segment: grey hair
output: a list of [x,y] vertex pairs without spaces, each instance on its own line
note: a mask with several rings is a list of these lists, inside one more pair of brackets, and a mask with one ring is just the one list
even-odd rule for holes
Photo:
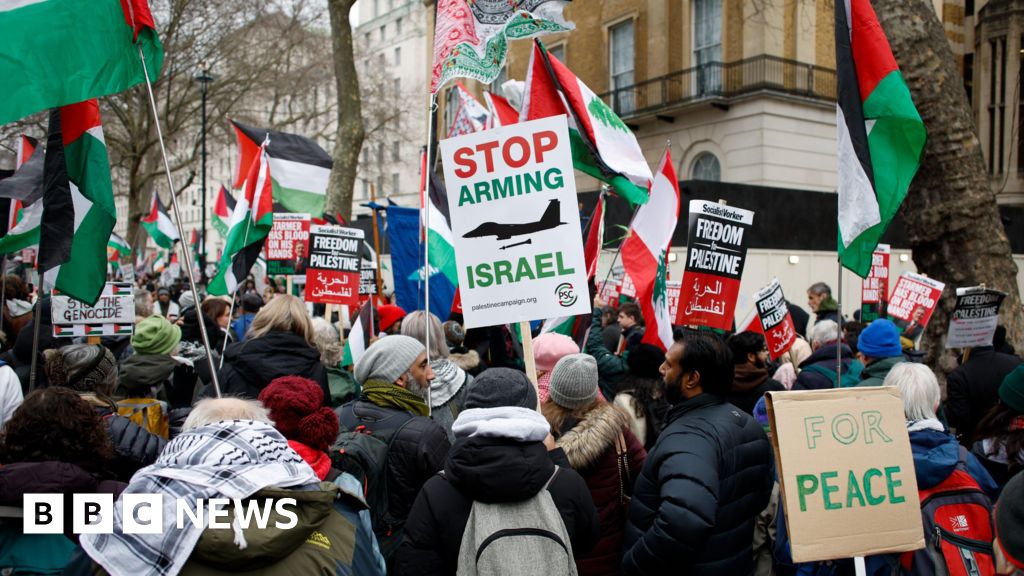
[[940,389],[935,375],[927,365],[909,362],[901,362],[892,367],[885,379],[883,386],[896,386],[902,395],[906,420],[911,421],[936,418],[936,410],[940,401]]
[[341,360],[343,353],[343,347],[340,336],[337,329],[326,319],[322,317],[313,317],[312,322],[314,337],[313,336],[314,344],[320,353],[321,361],[324,365],[337,367]]
[[186,432],[215,422],[227,420],[251,420],[266,423],[273,426],[273,422],[270,418],[268,410],[257,400],[229,397],[222,398],[205,398],[195,404],[183,425],[182,432]]
[[[446,358],[450,355],[441,322],[432,312],[430,318],[430,348],[429,355],[431,359]],[[406,315],[402,321],[401,330],[402,335],[409,336],[426,345],[426,311],[414,311]]]
[[818,347],[827,343],[840,340],[840,330],[839,326],[835,321],[829,320],[823,320],[814,324],[810,331],[809,338],[813,347]]
[[151,297],[152,295],[147,289],[135,289],[134,294],[135,314],[138,320],[152,315],[153,311],[153,305],[151,301],[147,303],[147,296]]
[[823,282],[818,282],[813,284],[809,287],[807,291],[813,294],[818,295],[824,294],[830,297],[832,293],[829,285]]

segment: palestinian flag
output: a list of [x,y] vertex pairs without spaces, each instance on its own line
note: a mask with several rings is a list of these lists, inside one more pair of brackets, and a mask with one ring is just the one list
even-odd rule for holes
[[368,339],[373,334],[372,317],[372,308],[371,304],[368,300],[361,308],[356,321],[353,324],[348,336],[345,341],[341,365],[345,367],[354,365],[361,357],[368,347]]
[[194,263],[198,262],[204,250],[204,244],[202,232],[196,229],[191,230],[190,243],[193,257],[192,259]]
[[154,190],[148,215],[141,220],[141,224],[153,240],[156,245],[165,249],[172,249],[175,242],[180,241],[180,236],[177,229],[155,190]]
[[873,251],[898,210],[919,167],[926,138],[925,128],[869,0],[849,0],[835,3],[836,25],[836,53],[838,88],[837,117],[838,141],[838,212],[839,234],[838,249],[842,265],[862,277],[867,277],[871,267]]
[[303,136],[251,127],[232,120],[239,148],[239,159],[233,189],[240,189],[247,176],[247,172],[258,155],[262,143],[269,136],[270,142],[266,147],[274,201],[280,203],[286,212],[307,213],[314,217],[321,217],[323,213],[329,176],[333,163],[330,155],[314,141]]
[[132,252],[131,246],[126,240],[115,232],[111,232],[107,245],[107,254],[108,260],[113,262],[129,258]]
[[[12,253],[38,244],[43,210],[42,198],[44,191],[44,171],[45,157],[41,150],[39,154],[30,154],[25,162],[21,163],[13,175],[0,182],[0,198],[5,199],[9,209],[6,225],[6,232],[0,239],[0,253]],[[19,156],[24,152],[20,145],[26,142],[20,138],[19,147]]]
[[268,143],[264,142],[259,148],[255,159],[244,182],[244,194],[238,201],[229,221],[229,230],[224,250],[216,277],[209,283],[208,292],[214,295],[225,295],[234,294],[239,284],[244,280],[263,249],[266,237],[272,226],[273,213],[271,164],[266,149]]
[[519,119],[519,112],[510,104],[506,98],[499,96],[488,91],[483,93],[489,116],[486,129],[509,125],[517,123]]
[[45,188],[42,201],[43,211],[39,247],[39,270],[45,274],[44,288],[52,287],[77,300],[93,306],[98,299],[106,281],[107,257],[107,243],[113,230],[116,217],[109,163],[97,101],[93,99],[51,111],[45,161]]
[[44,109],[75,104],[89,99],[120,92],[145,81],[137,44],[145,55],[151,81],[156,82],[162,66],[163,50],[155,31],[153,18],[146,0],[0,0],[0,55],[0,75],[6,87],[0,103],[0,124],[8,123]]
[[429,195],[424,195],[421,211],[424,225],[426,220],[426,213],[429,212],[430,223],[429,230],[424,226],[426,239],[429,244],[429,264],[428,269],[432,274],[438,271],[446,277],[453,287],[458,287],[458,280],[453,237],[450,225],[449,205],[445,186],[439,181],[436,172],[430,175]]
[[461,82],[456,82],[455,91],[458,96],[459,104],[448,133],[448,138],[450,138],[483,130],[487,128],[490,121],[490,113],[465,87]]
[[215,205],[212,222],[214,229],[217,230],[221,237],[226,238],[228,233],[228,223],[236,204],[234,199],[225,187],[221,185]]
[[642,342],[667,350],[673,343],[672,320],[668,312],[666,277],[667,255],[678,219],[680,200],[678,183],[669,150],[666,150],[651,186],[648,202],[637,210],[621,252],[625,274],[632,280],[646,326]]
[[603,101],[559,61],[548,53],[540,42],[536,40],[528,68],[520,116],[520,122],[565,114],[568,118],[574,168],[611,185],[619,195],[635,206],[647,202],[647,191],[652,175],[634,134]]

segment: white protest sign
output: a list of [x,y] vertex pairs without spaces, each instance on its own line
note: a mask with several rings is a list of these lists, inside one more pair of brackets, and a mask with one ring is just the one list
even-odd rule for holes
[[950,320],[949,330],[946,341],[946,348],[967,348],[991,345],[994,334],[998,324],[1000,306],[1007,294],[994,290],[980,287],[956,288],[956,305]]
[[582,237],[567,124],[564,115],[478,132],[440,142],[448,198],[461,296],[466,328],[590,313]]
[[132,335],[134,327],[135,314],[133,289],[130,283],[118,283],[108,282],[104,286],[99,299],[94,306],[90,306],[54,290],[51,299],[51,310],[53,325],[53,336],[58,337],[121,335]]

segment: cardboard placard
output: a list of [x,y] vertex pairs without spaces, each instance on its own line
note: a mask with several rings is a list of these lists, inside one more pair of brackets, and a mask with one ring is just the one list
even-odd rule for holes
[[266,238],[265,246],[267,265],[267,273],[272,276],[283,275],[305,275],[305,263],[310,253],[309,246],[309,239],[311,220],[310,214],[288,213],[274,213],[272,227]]
[[897,389],[892,387],[867,387],[793,392],[769,392],[766,399],[793,560],[799,563],[920,549],[925,545],[914,466],[905,422],[903,402]]
[[99,299],[94,306],[89,306],[53,290],[51,300],[51,311],[53,322],[53,336],[58,337],[128,335],[133,334],[135,315],[133,284],[126,282],[108,282],[104,286]]
[[377,268],[375,260],[361,260],[359,296],[372,296],[377,295]]
[[785,300],[781,285],[777,278],[773,278],[772,283],[758,291],[755,296],[755,306],[770,357],[774,360],[790,349],[797,337],[794,324]]
[[312,225],[309,234],[310,251],[307,263],[305,301],[310,302],[358,306],[361,268],[359,252],[364,235],[363,231],[359,229],[327,225]]
[[888,284],[890,268],[890,246],[886,244],[878,244],[872,255],[872,264],[867,277],[862,280],[862,298],[861,321],[868,323],[880,317],[886,317],[886,311],[889,297]]
[[677,316],[682,283],[683,282],[677,280],[675,281],[666,281],[666,290],[667,306],[669,317],[673,319]]
[[887,313],[889,317],[901,331],[902,336],[914,340],[922,333],[933,313],[941,296],[945,284],[922,275],[907,272],[900,276],[890,297]]
[[563,115],[450,138],[440,143],[466,329],[485,326],[590,313],[590,304],[567,121]]
[[946,341],[946,348],[967,348],[991,345],[994,334],[997,327],[999,310],[1006,294],[999,291],[980,287],[956,288],[956,304],[950,322],[949,330]]
[[744,241],[745,233],[753,223],[754,212],[747,210],[701,200],[691,200],[689,204],[689,219],[686,266],[682,281],[681,302],[675,324],[704,326],[722,330],[731,330],[746,253]]

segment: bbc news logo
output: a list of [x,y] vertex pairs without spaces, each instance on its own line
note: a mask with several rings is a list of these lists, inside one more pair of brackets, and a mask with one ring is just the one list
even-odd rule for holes
[[[23,499],[23,533],[28,534],[64,534],[66,514],[71,513],[72,531],[76,534],[106,534],[113,533],[114,499],[112,494],[73,494],[71,511],[65,510],[65,496],[60,494],[26,493]],[[254,526],[262,530],[270,526],[273,511],[280,517],[272,523],[275,529],[291,529],[298,525],[297,502],[292,498],[258,501],[223,498],[199,499],[192,501],[176,498],[174,509],[177,530],[184,529],[189,523],[198,528],[230,529],[232,525],[230,518],[231,510],[242,530]],[[120,497],[123,508],[121,529],[124,534],[159,534],[164,532],[164,514],[168,512],[163,505],[163,496],[159,494],[124,494]]]

